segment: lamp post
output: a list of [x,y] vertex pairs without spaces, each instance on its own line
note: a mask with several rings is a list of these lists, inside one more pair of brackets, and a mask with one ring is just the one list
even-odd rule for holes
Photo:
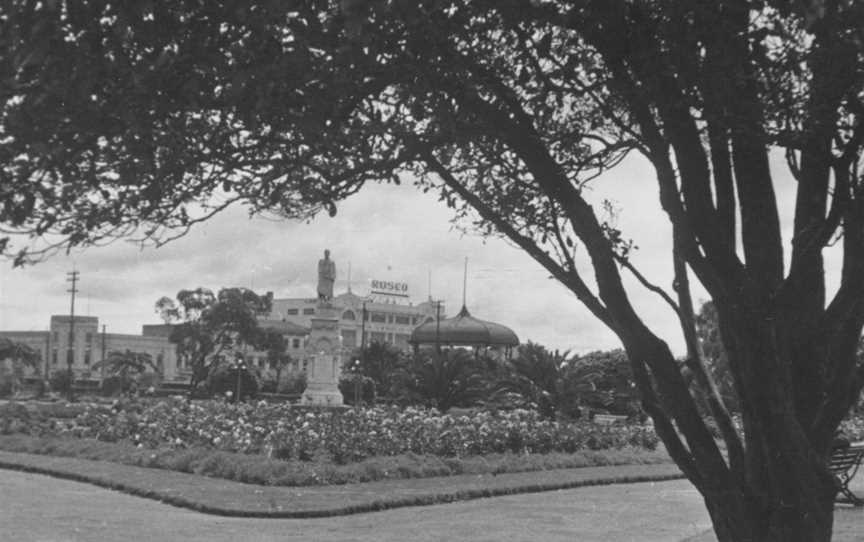
[[354,380],[355,396],[354,400],[355,408],[359,408],[360,404],[361,385],[360,364],[360,360],[355,358],[354,363],[352,368],[354,373]]
[[237,376],[236,387],[236,393],[235,402],[239,402],[241,396],[242,374],[246,368],[242,355],[238,354],[235,363],[235,367]]

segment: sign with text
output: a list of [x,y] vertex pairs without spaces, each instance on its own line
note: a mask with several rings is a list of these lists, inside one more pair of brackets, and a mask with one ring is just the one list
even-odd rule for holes
[[409,297],[408,292],[408,284],[403,282],[380,280],[373,279],[371,282],[371,286],[372,294],[375,294],[404,297]]

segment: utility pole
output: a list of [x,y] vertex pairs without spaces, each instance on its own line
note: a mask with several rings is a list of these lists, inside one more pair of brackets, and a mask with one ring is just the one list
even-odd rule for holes
[[439,299],[436,304],[436,351],[439,356],[441,352],[440,339],[440,322],[441,302]]
[[78,291],[76,287],[79,275],[79,272],[73,268],[73,271],[67,273],[67,282],[71,282],[71,289],[66,290],[71,293],[70,316],[70,325],[68,347],[67,353],[68,385],[68,401],[72,402],[74,399],[73,384],[74,380],[73,367],[75,340],[74,330],[75,314],[75,295]]
[[105,369],[106,347],[106,326],[104,323],[102,327],[101,348],[101,361],[100,365],[101,369],[101,377],[104,381],[106,368]]
[[367,318],[367,314],[366,305],[367,301],[365,299],[362,303],[361,326],[361,342],[360,340],[361,348],[361,353],[365,352],[366,343],[366,339],[365,324]]

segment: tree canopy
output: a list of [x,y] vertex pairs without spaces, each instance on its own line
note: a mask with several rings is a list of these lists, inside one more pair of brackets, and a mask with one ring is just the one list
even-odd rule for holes
[[[279,341],[260,327],[258,318],[269,313],[272,305],[272,294],[261,296],[246,288],[223,288],[216,294],[205,288],[200,287],[193,290],[181,290],[176,297],[176,301],[167,297],[160,298],[154,306],[165,322],[173,325],[169,340],[176,345],[178,358],[192,371],[191,390],[211,376],[218,367],[225,353],[234,351],[246,344],[267,350],[268,357],[284,355],[285,343]],[[281,355],[278,351],[281,345]]]
[[[864,386],[864,369],[854,356],[864,320],[864,193],[860,167],[864,128],[864,3],[851,0],[427,0],[300,0],[276,2],[195,1],[124,3],[92,0],[87,2],[10,2],[0,8],[2,108],[0,115],[0,221],[15,238],[2,246],[20,264],[65,247],[89,245],[130,234],[159,244],[237,201],[251,210],[301,219],[327,209],[371,181],[412,182],[434,191],[484,233],[502,235],[531,255],[619,337],[629,357],[645,410],[673,458],[702,494],[720,540],[829,540],[836,487],[825,464],[834,430]],[[629,257],[633,247],[590,197],[589,185],[634,152],[648,159],[652,170],[632,183],[653,183],[672,228],[675,289],[669,293],[648,281]],[[737,430],[700,352],[689,282],[693,274],[713,301],[744,425]],[[653,332],[631,303],[622,274],[627,273],[658,294],[678,313],[686,343],[690,385],[664,340]],[[791,244],[784,243],[775,185],[788,177],[796,182]],[[844,255],[840,285],[827,292],[822,249],[833,242]],[[772,148],[786,157],[785,178],[768,165]],[[703,414],[714,419],[726,452],[715,443]],[[704,395],[708,414],[698,409],[692,393]]]

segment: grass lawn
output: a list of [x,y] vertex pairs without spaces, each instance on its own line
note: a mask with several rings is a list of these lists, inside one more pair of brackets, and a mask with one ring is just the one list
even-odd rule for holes
[[128,539],[131,535],[155,542],[191,541],[198,542],[226,542],[240,540],[259,542],[305,542],[309,541],[356,542],[404,541],[433,542],[468,540],[475,542],[522,541],[567,542],[671,542],[700,533],[709,527],[707,515],[697,493],[683,480],[666,482],[607,486],[508,496],[451,503],[436,506],[401,508],[373,513],[314,519],[265,519],[229,518],[198,513],[82,484],[31,474],[5,471],[0,494],[0,523],[3,527],[3,539],[20,541],[73,540],[79,542],[105,542]]
[[367,483],[304,487],[280,487],[252,485],[191,474],[75,458],[4,452],[0,451],[0,467],[24,471],[43,473],[74,480],[83,481],[203,512],[228,516],[286,518],[323,517],[426,504],[433,504],[484,497],[626,482],[667,480],[681,478],[681,473],[673,463],[566,469],[506,474],[466,474],[418,479],[385,480]]
[[586,450],[573,453],[521,454],[508,453],[449,458],[412,454],[370,458],[356,463],[338,464],[326,460],[308,461],[271,459],[260,455],[234,453],[204,449],[152,449],[136,447],[128,443],[108,443],[90,439],[56,436],[9,435],[0,435],[0,450],[86,459],[195,474],[247,483],[272,486],[307,486],[357,483],[393,479],[444,477],[466,474],[472,475],[512,473],[613,465],[645,465],[671,463],[663,447],[653,450],[630,448],[599,450]]

